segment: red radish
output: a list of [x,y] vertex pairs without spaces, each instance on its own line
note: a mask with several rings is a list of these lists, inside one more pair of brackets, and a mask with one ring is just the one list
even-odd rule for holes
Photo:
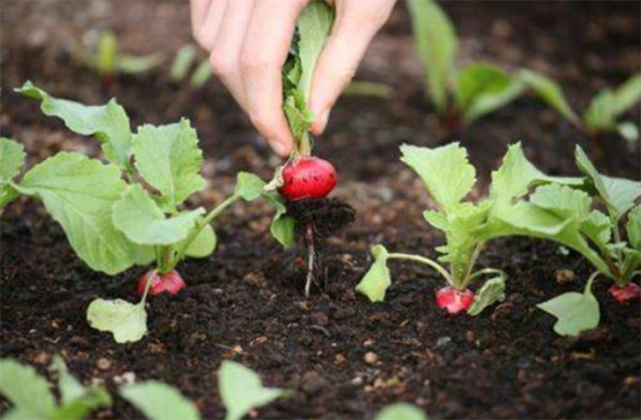
[[149,295],[154,296],[165,292],[175,296],[181,290],[186,287],[186,284],[178,272],[174,270],[164,274],[160,273],[152,269],[144,274],[140,279],[137,288],[137,292],[140,297],[144,294],[148,279],[151,279],[151,285],[149,291]]
[[621,288],[615,284],[611,287],[610,287],[608,291],[618,303],[623,303],[629,300],[641,299],[641,287],[635,283],[630,283],[628,286]]
[[280,194],[288,201],[294,201],[304,199],[320,199],[326,197],[334,188],[337,182],[337,174],[332,164],[325,160],[314,157],[308,157],[299,159],[286,165],[282,173],[284,184],[279,190]]
[[437,306],[446,309],[449,314],[457,314],[458,312],[465,311],[471,306],[475,298],[474,293],[468,289],[460,291],[450,286],[447,286],[437,291]]

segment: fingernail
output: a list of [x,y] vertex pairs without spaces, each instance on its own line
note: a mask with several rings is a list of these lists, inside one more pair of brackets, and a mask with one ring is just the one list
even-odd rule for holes
[[321,124],[320,129],[321,133],[322,132],[326,129],[330,115],[330,110],[326,110],[322,115],[320,123]]
[[282,156],[285,156],[288,152],[288,146],[285,144],[278,141],[271,141],[270,143],[272,147],[276,152],[278,154]]

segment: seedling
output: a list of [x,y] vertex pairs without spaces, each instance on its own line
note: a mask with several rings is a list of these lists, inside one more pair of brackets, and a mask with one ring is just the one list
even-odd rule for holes
[[[193,45],[186,45],[177,52],[171,67],[169,78],[173,83],[180,83],[188,77],[194,61],[196,52]],[[189,78],[189,84],[192,89],[198,89],[205,85],[212,77],[212,72],[208,60],[205,60],[198,64]]]
[[[641,195],[641,182],[601,175],[581,148],[577,146],[575,155],[577,165],[586,177],[583,184],[577,185],[586,191],[561,185],[548,185],[537,188],[528,201],[520,203],[504,214],[503,221],[515,229],[521,230],[525,234],[555,241],[582,254],[597,270],[589,279],[583,293],[566,293],[538,306],[558,318],[554,328],[560,335],[577,335],[582,331],[596,327],[600,318],[598,302],[591,292],[591,286],[596,277],[603,276],[613,280],[614,284],[610,289],[610,294],[619,302],[641,297],[639,286],[632,283],[632,279],[641,274],[641,206],[634,203]],[[628,239],[624,240],[619,227],[627,213],[628,219],[625,225]],[[592,194],[607,211],[595,210]]]
[[119,394],[126,400],[134,406],[150,420],[172,420],[176,419],[187,420],[200,420],[201,416],[195,404],[182,395],[179,390],[171,386],[158,381],[151,380],[144,382],[124,385],[119,388]]
[[223,361],[218,373],[219,389],[220,395],[227,412],[224,420],[240,420],[253,410],[266,405],[279,398],[285,397],[290,394],[288,391],[276,388],[267,388],[263,386],[260,378],[256,373],[240,364],[232,361]]
[[239,200],[251,201],[264,197],[277,207],[277,215],[271,229],[279,241],[289,235],[287,223],[282,221],[283,203],[276,194],[263,192],[265,183],[253,174],[239,173],[235,191],[210,212],[203,208],[185,209],[185,203],[191,195],[203,189],[206,184],[200,173],[204,161],[196,133],[185,118],[178,123],[161,126],[142,125],[132,134],[127,113],[114,99],[104,106],[86,106],[76,102],[56,98],[28,82],[17,92],[42,102],[41,107],[45,115],[60,117],[72,131],[84,135],[95,135],[101,142],[106,164],[78,153],[62,152],[37,165],[26,173],[19,183],[16,178],[24,162],[24,153],[21,146],[7,138],[0,141],[0,204],[5,205],[20,193],[40,199],[53,218],[62,226],[73,249],[92,269],[114,276],[136,265],[155,265],[142,276],[137,289],[142,298],[137,305],[121,299],[113,301],[98,299],[90,304],[87,315],[89,323],[95,328],[113,333],[117,342],[137,341],[147,332],[145,305],[147,296],[162,293],[176,294],[186,285],[176,266],[186,257],[203,258],[213,254],[218,240],[211,224],[219,215]]
[[86,56],[86,64],[91,68],[98,72],[102,79],[104,88],[111,89],[115,83],[118,74],[138,74],[145,73],[161,64],[163,60],[162,54],[153,54],[141,56],[120,53],[118,49],[118,41],[116,36],[111,30],[105,30],[100,35],[96,52]]
[[606,88],[593,97],[587,109],[580,117],[566,99],[562,89],[558,83],[544,75],[533,71],[523,70],[519,76],[546,104],[557,112],[563,117],[582,135],[589,139],[594,147],[599,148],[601,140],[605,134],[615,132],[628,141],[637,141],[639,137],[638,124],[630,121],[621,122],[617,119],[634,107],[641,99],[641,74],[634,75],[619,87],[615,89]]
[[427,417],[424,412],[413,404],[405,403],[395,403],[383,408],[377,415],[374,420],[427,420]]
[[90,413],[101,407],[110,407],[112,403],[111,395],[101,386],[84,387],[78,380],[69,373],[63,359],[57,355],[53,362],[53,368],[58,377],[58,390],[60,398],[56,399],[45,378],[39,375],[33,367],[21,364],[11,359],[0,359],[0,393],[14,406],[6,412],[2,419],[33,419],[54,420],[58,419],[79,420],[86,418]]
[[454,26],[445,13],[434,0],[408,0],[407,4],[412,22],[416,48],[423,63],[426,74],[426,87],[442,123],[449,133],[455,132],[484,116],[508,104],[520,95],[524,90],[523,82],[491,64],[475,62],[462,69],[455,67],[455,59],[458,47],[458,40]]
[[[387,263],[391,260],[406,260],[424,264],[434,269],[444,278],[448,285],[437,291],[437,305],[452,314],[466,312],[471,315],[477,315],[488,306],[504,298],[507,275],[500,269],[488,267],[476,269],[477,261],[488,241],[500,237],[522,234],[519,230],[505,226],[500,219],[507,209],[511,209],[519,199],[527,194],[531,186],[542,183],[557,182],[580,185],[581,179],[551,177],[542,173],[526,159],[519,143],[510,147],[500,168],[492,174],[491,195],[478,203],[463,200],[471,191],[476,181],[476,170],[468,161],[467,153],[458,143],[431,149],[405,145],[401,147],[402,160],[419,174],[439,209],[426,211],[423,215],[429,224],[445,233],[447,245],[435,248],[441,255],[438,262],[426,257],[412,254],[388,252],[381,244],[371,249],[375,262],[355,289],[365,295],[373,302],[384,301],[387,288],[391,285],[391,278]],[[471,283],[485,276],[491,277],[475,294],[467,288]],[[440,263],[448,263],[447,268]]]

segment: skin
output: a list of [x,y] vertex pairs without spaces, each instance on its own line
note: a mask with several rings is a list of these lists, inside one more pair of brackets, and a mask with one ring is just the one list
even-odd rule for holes
[[[310,0],[191,0],[192,29],[194,37],[201,46],[209,52],[212,71],[223,83],[250,118],[255,127],[279,155],[286,156],[291,152],[294,141],[282,109],[281,73],[294,32],[296,19]],[[336,18],[331,35],[317,64],[312,85],[309,105],[316,118],[311,129],[312,134],[319,135],[325,130],[331,110],[340,94],[351,80],[368,46],[377,32],[388,19],[396,0],[326,0],[328,4],[336,9]]]

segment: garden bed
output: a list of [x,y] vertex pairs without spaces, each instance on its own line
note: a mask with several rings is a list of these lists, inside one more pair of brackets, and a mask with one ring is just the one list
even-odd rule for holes
[[[444,238],[426,225],[420,213],[432,204],[419,180],[398,161],[398,146],[404,142],[434,146],[446,140],[422,94],[423,80],[412,51],[408,19],[401,5],[369,53],[358,77],[388,83],[398,90],[392,99],[345,97],[334,111],[327,134],[318,141],[317,153],[335,164],[341,177],[336,195],[358,210],[356,222],[328,242],[324,255],[327,283],[307,300],[303,296],[305,262],[302,249],[285,251],[268,234],[271,212],[262,205],[242,204],[216,221],[220,244],[213,258],[181,264],[189,285],[177,297],[158,296],[149,304],[149,335],[136,344],[116,345],[109,335],[90,329],[85,318],[86,307],[93,298],[131,297],[142,269],[111,277],[91,271],[71,250],[62,231],[37,204],[22,199],[11,205],[2,217],[0,356],[16,358],[45,370],[54,354],[63,354],[73,372],[86,382],[98,377],[114,388],[118,378],[133,371],[138,379],[156,378],[176,386],[208,417],[222,417],[215,372],[223,359],[234,359],[259,372],[267,384],[296,391],[294,395],[258,411],[261,418],[370,418],[383,406],[396,401],[414,402],[434,418],[630,418],[641,413],[640,358],[640,303],[615,304],[607,293],[607,281],[596,281],[594,291],[601,305],[601,326],[576,338],[561,338],[552,331],[554,319],[534,306],[563,292],[580,289],[590,273],[590,265],[574,253],[565,254],[554,244],[524,239],[494,241],[480,260],[480,266],[499,266],[508,273],[507,300],[476,317],[450,317],[433,305],[434,294],[443,281],[432,272],[411,264],[393,263],[394,284],[385,303],[373,304],[353,290],[370,264],[369,246],[382,242],[391,250],[418,252],[435,258],[434,249]],[[81,35],[105,14],[123,35],[124,48],[148,52],[161,48],[173,51],[189,38],[187,7],[174,2],[120,4],[118,14],[73,2],[60,2],[56,11],[41,3],[32,15],[21,2],[6,2],[2,11],[2,135],[22,140],[34,162],[59,150],[99,151],[92,141],[67,134],[60,122],[42,117],[36,105],[10,92],[29,78],[56,95],[99,104],[112,94],[131,112],[133,123],[174,121],[183,115],[193,120],[206,156],[205,176],[212,184],[196,201],[217,204],[233,188],[235,172],[246,169],[268,178],[277,162],[219,84],[213,81],[198,93],[166,83],[166,67],[143,76],[121,78],[113,92],[102,91],[99,78],[76,61],[73,49],[61,41]],[[570,100],[582,105],[603,84],[617,84],[639,69],[639,5],[630,3],[553,3],[524,2],[520,4],[446,2],[463,40],[463,58],[490,58],[509,67],[542,67],[569,85]],[[490,170],[496,168],[508,144],[520,139],[530,160],[550,174],[576,174],[572,151],[580,137],[539,102],[526,96],[458,135],[481,174],[475,197],[486,193]],[[615,137],[603,139],[607,157],[597,163],[609,175],[639,179],[639,148]],[[133,408],[118,398],[114,407],[97,412],[97,418],[139,418]],[[131,16],[153,9],[153,37]],[[36,22],[47,14],[49,24],[29,34],[27,22]],[[570,270],[576,279],[563,283],[560,270]],[[578,14],[590,24],[577,27]],[[157,27],[182,28],[165,32]],[[66,18],[71,24],[55,27]]]

